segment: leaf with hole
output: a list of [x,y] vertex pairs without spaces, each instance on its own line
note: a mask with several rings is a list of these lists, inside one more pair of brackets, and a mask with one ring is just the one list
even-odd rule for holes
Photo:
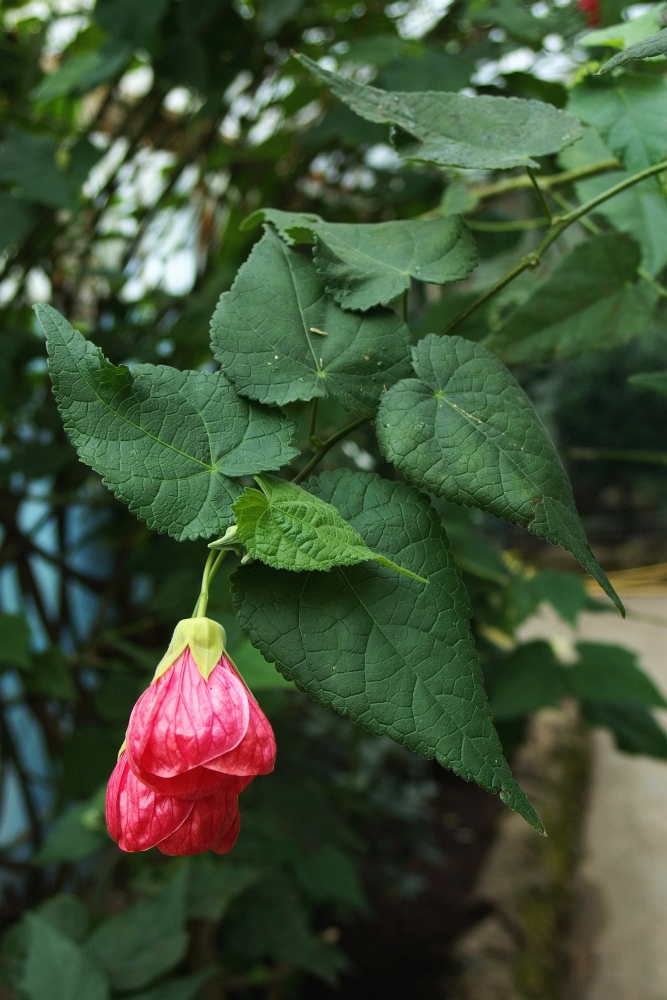
[[494,169],[540,165],[532,158],[557,152],[580,137],[581,125],[573,115],[538,101],[486,96],[470,96],[444,92],[390,92],[356,82],[326,69],[304,56],[297,56],[300,62],[326,83],[334,94],[360,116],[371,122],[391,124],[394,128],[393,142],[400,155],[406,158],[446,166]]
[[231,505],[244,490],[233,478],[282,467],[299,453],[291,444],[296,425],[280,413],[267,411],[240,398],[224,374],[201,371],[180,371],[165,366],[135,365],[131,371],[125,366],[115,367],[51,306],[36,306],[37,315],[45,331],[55,396],[67,431],[81,459],[98,472],[107,486],[148,526],[182,540],[221,534],[232,522]]
[[376,421],[379,442],[384,455],[417,486],[449,501],[479,508],[517,525],[570,551],[622,610],[622,605],[590,549],[576,510],[569,481],[555,450],[529,398],[503,364],[485,348],[456,336],[441,338],[430,334],[413,349],[414,377],[398,383],[383,396]]
[[619,347],[647,331],[658,297],[657,291],[638,277],[637,270],[642,260],[638,244],[626,235],[607,233],[592,237],[576,246],[563,257],[527,300],[508,316],[500,328],[483,340],[484,346],[495,353],[507,364],[540,363],[566,360],[587,353]]
[[325,280],[326,291],[345,309],[366,311],[377,305],[385,305],[410,288],[411,278],[430,283],[443,284],[464,279],[477,263],[475,242],[463,219],[459,216],[426,220],[398,220],[384,223],[366,224],[329,223],[314,215],[285,212],[274,209],[262,209],[246,220],[249,225],[260,218],[272,223],[287,243],[314,243],[313,261],[318,272]]
[[423,583],[427,580],[397,565],[386,557],[369,549],[359,534],[338,512],[336,508],[296,485],[274,477],[265,475],[254,477],[262,490],[247,489],[233,507],[238,527],[238,536],[243,542],[251,556],[277,569],[286,569],[298,572],[315,570],[328,571],[335,566],[348,566],[371,560]]
[[240,393],[264,403],[282,405],[293,401],[334,396],[345,409],[367,415],[374,413],[380,394],[409,370],[409,330],[391,310],[379,309],[367,314],[345,312],[325,291],[325,283],[308,256],[285,245],[273,229],[268,229],[238,273],[232,289],[222,295],[211,323],[212,348],[216,357]]
[[495,793],[539,830],[542,826],[506,764],[493,726],[469,622],[471,610],[443,525],[427,498],[406,484],[382,479],[378,475],[338,470],[308,481],[306,487],[313,496],[333,505],[371,550],[386,553],[394,562],[429,580],[428,586],[370,562],[318,572],[298,573],[271,569],[256,563],[239,568],[233,579],[233,596],[240,623],[262,654],[321,705],[333,708],[377,735],[384,734]]

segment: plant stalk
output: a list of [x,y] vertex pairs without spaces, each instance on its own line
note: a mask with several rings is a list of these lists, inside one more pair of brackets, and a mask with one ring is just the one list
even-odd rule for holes
[[373,417],[361,417],[344,427],[321,445],[317,452],[300,473],[293,478],[292,482],[299,485],[313,470],[331,449],[336,444],[341,440],[357,429],[370,421]]

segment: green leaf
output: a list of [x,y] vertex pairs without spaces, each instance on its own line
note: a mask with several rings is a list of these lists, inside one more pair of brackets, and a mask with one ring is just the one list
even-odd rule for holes
[[572,573],[553,570],[545,570],[532,577],[530,581],[539,601],[546,601],[551,604],[563,620],[574,626],[577,622],[579,615],[588,604],[588,596],[584,580],[580,577]]
[[90,913],[85,903],[77,896],[67,893],[58,893],[41,904],[36,911],[40,918],[46,921],[59,932],[71,940],[79,942],[85,937],[90,925]]
[[10,192],[0,191],[0,252],[4,251],[10,244],[20,244],[36,223],[36,214],[34,206],[13,196]]
[[578,40],[578,44],[588,47],[611,46],[609,47],[623,48],[643,41],[656,33],[662,25],[661,16],[667,6],[665,3],[653,3],[648,11],[639,17],[585,33]]
[[55,396],[67,431],[81,459],[102,475],[104,483],[148,526],[184,541],[223,532],[232,522],[231,504],[242,494],[242,487],[232,478],[282,466],[299,453],[291,444],[295,424],[281,414],[268,412],[239,398],[223,373],[179,371],[165,366],[137,365],[130,371],[124,366],[114,367],[102,354],[49,305],[35,307],[45,332]]
[[68,667],[67,659],[59,647],[52,647],[34,656],[34,667],[24,675],[24,683],[27,690],[31,693],[73,702],[78,700],[78,692]]
[[25,670],[30,670],[33,663],[30,651],[30,630],[26,619],[21,615],[0,614],[0,669],[7,667],[18,667]]
[[638,172],[663,160],[667,154],[667,116],[663,115],[667,99],[667,80],[660,77],[623,75],[609,82],[588,82],[574,88],[570,94],[568,109],[585,123],[594,126],[612,153],[619,158],[629,173]]
[[70,149],[58,150],[53,134],[34,135],[10,125],[5,130],[4,139],[0,144],[0,182],[16,183],[27,199],[55,208],[76,209],[81,186],[101,154],[87,139],[81,139]]
[[667,29],[663,29],[659,33],[628,47],[623,51],[615,55],[600,68],[597,75],[601,75],[632,60],[652,58],[667,55]]
[[132,905],[100,924],[87,941],[87,949],[108,974],[114,991],[129,991],[144,988],[157,978],[179,964],[187,951],[188,935],[185,929],[187,884],[188,870],[181,867],[173,879],[158,895]]
[[239,271],[231,291],[223,294],[213,317],[211,327],[213,352],[240,393],[267,404],[279,404],[333,395],[346,410],[371,415],[384,388],[403,376],[409,368],[409,329],[390,310],[377,310],[367,315],[345,312],[325,293],[323,280],[308,257],[286,246],[273,230],[268,229]]
[[158,26],[169,6],[169,0],[143,0],[139,3],[134,0],[97,0],[94,10],[94,19],[112,38],[129,43],[133,48],[142,47],[150,50],[155,46]]
[[615,348],[646,332],[657,300],[657,292],[651,285],[638,279],[637,270],[641,260],[639,246],[626,235],[607,233],[592,237],[576,246],[562,258],[553,270],[522,305],[506,319],[502,326],[483,341],[484,346],[495,353],[507,364],[565,360],[598,350]]
[[398,152],[405,158],[448,166],[495,169],[538,165],[532,157],[557,152],[581,136],[581,125],[572,115],[538,101],[484,96],[473,97],[445,92],[389,92],[355,82],[351,79],[326,70],[305,56],[297,56],[300,62],[328,85],[332,92],[363,118],[372,122],[392,124],[396,130],[393,140]]
[[622,605],[590,549],[576,511],[569,481],[553,446],[530,400],[501,362],[485,348],[456,336],[441,338],[430,334],[413,349],[413,365],[416,377],[400,382],[383,396],[376,423],[380,447],[387,458],[416,485],[450,501],[481,508],[570,551],[622,610]]
[[227,858],[214,858],[209,853],[195,859],[192,863],[188,891],[188,920],[207,920],[218,923],[226,914],[233,900],[244,893],[261,879],[261,872],[252,866],[236,864]]
[[639,668],[636,654],[630,650],[616,645],[588,642],[581,642],[576,645],[579,659],[570,672],[573,693],[582,701],[601,702],[622,707],[631,706],[642,708],[667,708],[667,702],[647,674]]
[[316,904],[336,904],[346,910],[367,911],[368,904],[355,867],[351,859],[332,844],[324,844],[317,850],[307,855],[299,854],[295,860],[294,867],[298,882],[305,895]]
[[332,503],[371,548],[382,547],[396,562],[429,579],[428,587],[371,563],[332,569],[330,573],[289,573],[254,564],[240,568],[233,578],[234,600],[240,623],[262,654],[321,705],[333,708],[376,735],[386,735],[495,793],[540,830],[539,820],[512,776],[494,730],[468,621],[471,611],[444,529],[428,499],[405,484],[381,479],[376,475],[339,470],[309,481],[307,490],[320,499]]
[[328,223],[316,216],[264,208],[252,216],[250,221],[262,218],[272,223],[288,244],[302,242],[315,243],[313,262],[318,272],[325,280],[326,291],[345,309],[365,311],[379,304],[386,305],[409,288],[412,278],[431,283],[443,284],[464,279],[478,262],[473,236],[460,216],[427,220],[400,220],[366,225],[362,224]]
[[298,15],[304,4],[304,0],[260,0],[259,35],[263,38],[271,38],[278,34],[283,26]]
[[[389,91],[445,91],[458,92],[468,85],[475,67],[473,59],[463,54],[452,54],[428,47],[418,54],[402,56],[394,59],[382,69],[375,81],[377,86]],[[347,53],[345,59],[349,61],[351,53]],[[402,39],[392,36],[400,44]],[[360,60],[364,62],[373,62],[373,60]],[[353,43],[352,52],[356,48]]]
[[397,565],[384,556],[368,549],[359,533],[339,514],[336,508],[294,484],[269,476],[255,476],[262,490],[247,489],[233,507],[237,522],[238,534],[251,556],[274,568],[296,571],[329,571],[334,566],[348,566],[371,560],[423,583],[428,581]]
[[58,818],[50,830],[43,846],[33,859],[35,864],[40,865],[67,862],[76,862],[97,852],[108,840],[103,830],[91,830],[85,821],[91,805],[87,802],[75,805]]
[[662,395],[667,395],[667,371],[659,372],[639,373],[631,375],[627,380],[632,384],[638,387],[656,392]]
[[492,685],[489,696],[494,721],[498,722],[522,718],[546,706],[557,704],[569,693],[568,678],[568,669],[559,665],[549,644],[541,640],[522,645],[502,662],[498,670],[498,677]]
[[[667,263],[667,199],[656,179],[652,178],[634,185],[604,202],[595,209],[595,214],[608,220],[618,231],[627,233],[636,239],[642,249],[642,264],[652,274],[658,274]],[[589,126],[585,129],[583,138],[559,155],[559,162],[564,170],[575,169],[610,158],[612,154],[595,130]],[[586,202],[628,178],[630,174],[624,171],[613,171],[575,183],[575,191],[580,202]]]
[[584,714],[590,725],[608,728],[612,732],[617,748],[625,752],[645,755],[661,759],[667,759],[667,735],[649,712],[644,709],[631,706],[626,707],[596,703],[586,703],[584,707]]
[[111,41],[97,51],[78,54],[68,59],[53,73],[45,77],[33,91],[31,97],[38,102],[45,102],[54,98],[73,93],[82,94],[86,93],[120,72],[128,61],[132,53],[131,45]]
[[193,1000],[201,996],[200,989],[211,977],[215,970],[211,968],[186,976],[164,981],[150,991],[134,995],[127,1000]]
[[244,638],[241,643],[232,650],[231,657],[237,669],[252,692],[278,688],[285,688],[294,690],[294,685],[283,677],[276,669],[274,664],[268,663],[248,639]]
[[109,1000],[109,985],[107,979],[89,958],[84,949],[53,927],[48,920],[34,913],[28,913],[25,918],[29,937],[28,953],[20,986],[28,1000]]

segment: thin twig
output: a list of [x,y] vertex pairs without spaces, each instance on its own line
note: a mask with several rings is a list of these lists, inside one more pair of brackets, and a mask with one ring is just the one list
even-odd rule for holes
[[368,416],[362,417],[344,427],[325,442],[321,446],[313,457],[299,474],[293,478],[292,482],[299,485],[313,470],[332,448],[337,443],[360,427],[371,421],[372,417]]
[[526,167],[526,171],[531,183],[537,194],[545,214],[551,225],[553,218],[552,213],[546,199],[544,192],[540,186],[536,177],[533,171],[530,167]]

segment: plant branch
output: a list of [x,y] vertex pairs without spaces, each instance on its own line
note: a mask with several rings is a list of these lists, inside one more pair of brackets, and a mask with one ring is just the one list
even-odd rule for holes
[[481,200],[493,196],[515,190],[537,186],[542,190],[549,190],[553,187],[567,184],[582,179],[620,168],[621,164],[617,158],[610,158],[580,167],[541,178],[536,176],[532,179],[526,175],[509,178],[492,184],[476,186],[469,189],[469,193]]
[[550,224],[553,219],[552,213],[546,199],[544,191],[540,186],[533,170],[527,166],[526,171],[528,176],[537,194],[546,217],[549,221]]
[[337,443],[360,427],[371,421],[372,417],[361,417],[346,426],[336,433],[321,445],[317,452],[300,473],[293,478],[292,482],[299,485],[313,470],[326,455]]
[[444,336],[448,334],[462,323],[476,310],[527,269],[533,269],[539,265],[545,252],[568,227],[609,199],[649,177],[667,170],[667,159],[624,180],[570,211],[566,215],[553,218],[551,229],[536,249],[522,258],[510,271],[496,282],[475,301],[450,322],[439,334]]

